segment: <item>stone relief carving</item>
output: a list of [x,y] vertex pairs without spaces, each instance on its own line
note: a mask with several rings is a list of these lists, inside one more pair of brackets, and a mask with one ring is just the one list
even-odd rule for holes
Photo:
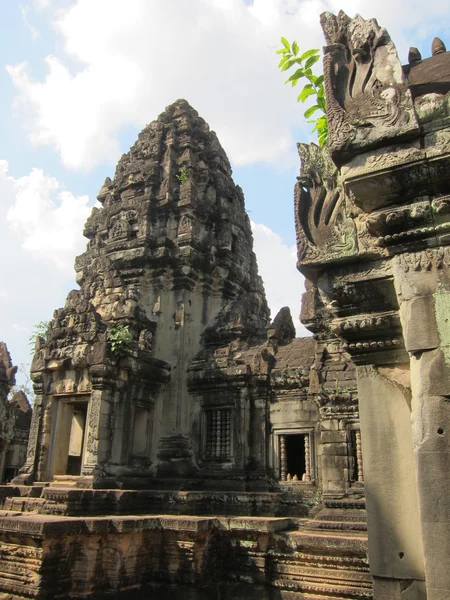
[[351,255],[357,252],[356,230],[354,222],[347,212],[347,203],[337,170],[326,149],[322,149],[315,144],[298,144],[298,148],[301,159],[301,171],[295,189],[295,218],[297,238],[298,256],[299,261],[317,260],[320,256],[327,259]]
[[380,27],[375,19],[365,20],[358,15],[352,20],[341,10],[337,16],[325,11],[321,16],[321,22],[327,44],[324,57],[324,83],[326,94],[330,144],[334,157],[337,157],[336,151],[344,153],[342,157],[344,163],[351,145],[369,145],[384,137],[392,138],[397,134],[416,126],[411,97],[406,86],[400,62],[394,45],[385,29]]
[[192,233],[192,220],[190,216],[188,215],[182,215],[179,222],[178,229],[178,236]]

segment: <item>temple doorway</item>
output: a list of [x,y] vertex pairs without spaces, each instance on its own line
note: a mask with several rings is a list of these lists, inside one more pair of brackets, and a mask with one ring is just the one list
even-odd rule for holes
[[305,434],[297,434],[295,435],[290,435],[286,436],[286,447],[287,473],[293,478],[295,478],[300,481],[304,480],[306,471],[305,450]]
[[88,405],[88,401],[72,400],[58,400],[57,432],[54,449],[54,466],[53,471],[54,475],[67,475],[76,476],[81,474],[86,434],[86,429]]
[[280,480],[291,482],[310,482],[313,480],[314,466],[313,464],[314,460],[311,451],[313,447],[313,433],[311,429],[308,431],[281,432],[277,435],[279,442],[279,460],[278,464]]

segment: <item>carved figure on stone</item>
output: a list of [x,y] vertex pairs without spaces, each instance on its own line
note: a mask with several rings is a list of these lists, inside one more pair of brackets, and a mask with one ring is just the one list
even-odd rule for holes
[[347,206],[349,202],[345,197],[339,174],[326,148],[321,148],[315,144],[298,144],[298,149],[301,160],[301,166],[300,175],[294,191],[294,203],[298,256],[299,261],[306,262],[317,260],[321,257],[325,260],[335,259],[340,256],[348,256],[357,253],[356,228],[354,222],[349,216]]
[[178,229],[178,236],[182,235],[189,234],[192,232],[192,220],[190,216],[188,215],[182,215],[179,222]]
[[321,22],[327,44],[324,57],[324,82],[326,97],[330,147],[334,158],[344,163],[358,147],[372,145],[387,137],[392,138],[416,127],[411,97],[406,85],[401,65],[394,45],[385,29],[380,27],[375,19],[364,20],[359,14],[352,20],[342,11],[336,16],[328,12],[321,14]]

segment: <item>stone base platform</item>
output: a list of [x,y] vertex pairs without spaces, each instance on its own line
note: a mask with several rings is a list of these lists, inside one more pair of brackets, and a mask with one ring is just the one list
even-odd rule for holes
[[367,540],[364,532],[320,531],[309,530],[306,519],[295,523],[289,518],[239,517],[202,517],[165,515],[85,517],[69,517],[2,510],[0,516],[0,599],[26,599],[99,598],[179,600],[360,600],[372,598],[372,584],[366,555]]
[[314,503],[316,488],[308,485],[302,486],[296,491],[288,490],[280,492],[197,491],[164,490],[100,490],[55,486],[51,483],[31,486],[0,486],[0,509],[12,511],[31,512],[42,514],[72,516],[95,515],[160,514],[205,515],[233,515],[273,517],[277,516],[301,518],[307,516]]

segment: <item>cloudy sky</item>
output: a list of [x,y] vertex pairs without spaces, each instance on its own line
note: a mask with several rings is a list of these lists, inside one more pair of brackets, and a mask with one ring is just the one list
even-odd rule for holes
[[281,35],[297,40],[302,50],[323,45],[318,16],[325,10],[374,17],[389,30],[405,63],[409,46],[416,46],[428,57],[432,38],[437,34],[450,44],[450,16],[447,0],[320,0],[27,0],[1,0],[0,55],[4,67],[0,69],[0,245],[0,338],[8,343],[15,363],[30,363],[27,341],[34,323],[51,318],[54,309],[63,305],[67,292],[75,286],[73,275],[73,258],[85,249],[81,229],[105,176],[112,176],[119,156],[128,150],[144,125],[156,118],[166,105],[181,97],[186,98],[216,131],[232,163],[235,181],[243,187],[254,233],[255,248],[273,316],[284,305],[289,305],[302,335],[298,319],[303,282],[295,267],[292,189],[299,166],[295,143],[312,139],[294,93],[277,70],[276,50]]

